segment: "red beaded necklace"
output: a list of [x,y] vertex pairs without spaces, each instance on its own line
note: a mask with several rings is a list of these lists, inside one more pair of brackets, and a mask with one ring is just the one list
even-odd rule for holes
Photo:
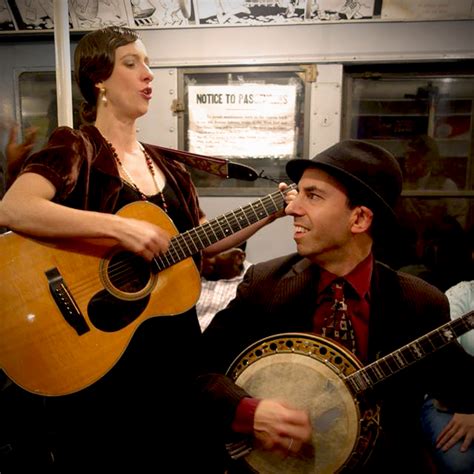
[[[134,181],[120,159],[116,150],[112,143],[107,140],[106,141],[118,166],[121,168],[126,177],[126,183],[133,187],[143,201],[148,200],[148,196],[139,189],[138,185]],[[163,192],[159,188],[156,178],[156,174],[152,159],[148,153],[143,146],[139,144],[142,151],[144,155],[146,163],[151,175],[156,189],[156,193],[159,197],[161,201],[163,210],[168,213],[168,207]]]

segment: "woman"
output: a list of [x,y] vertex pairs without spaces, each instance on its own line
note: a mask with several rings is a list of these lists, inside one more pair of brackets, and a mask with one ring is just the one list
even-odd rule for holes
[[[136,120],[147,112],[153,92],[152,85],[153,76],[144,45],[134,31],[124,28],[110,27],[89,33],[80,40],[75,51],[75,75],[84,99],[82,117],[88,124],[77,130],[61,126],[53,132],[46,147],[27,160],[19,176],[6,194],[0,210],[0,220],[13,230],[34,236],[61,237],[80,239],[113,239],[122,247],[149,260],[168,249],[171,239],[165,230],[149,222],[115,214],[127,203],[145,199],[158,205],[169,215],[180,233],[204,221],[193,184],[182,165],[162,157],[154,146],[139,143],[136,136]],[[196,469],[201,455],[199,429],[192,420],[196,414],[192,395],[193,363],[196,359],[195,349],[200,331],[194,308],[186,313],[170,317],[150,318],[140,325],[121,358],[112,370],[91,386],[74,394],[45,400],[54,465],[59,472],[87,472],[91,470],[143,472],[190,472]],[[215,253],[238,244],[275,217],[271,217],[210,246],[205,252]],[[111,318],[125,303],[119,301],[106,306]]]

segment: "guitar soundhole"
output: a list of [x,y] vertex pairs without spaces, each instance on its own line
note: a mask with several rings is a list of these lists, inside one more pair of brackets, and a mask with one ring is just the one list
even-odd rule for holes
[[107,270],[110,283],[119,290],[126,293],[136,293],[142,290],[148,283],[150,279],[150,264],[142,258],[130,252],[120,252],[111,257]]

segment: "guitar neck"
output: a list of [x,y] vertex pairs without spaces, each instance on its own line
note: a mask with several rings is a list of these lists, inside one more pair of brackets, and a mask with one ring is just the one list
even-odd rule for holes
[[297,185],[291,185],[284,191],[278,191],[268,195],[263,198],[238,209],[227,213],[211,220],[208,222],[176,236],[171,239],[170,247],[167,252],[154,258],[154,262],[158,270],[161,271],[197,253],[203,249],[263,219],[284,208],[285,204],[285,195],[291,190],[295,189]]
[[423,359],[427,356],[444,347],[469,330],[474,328],[474,310],[460,317],[447,323],[397,350],[381,358],[347,377],[346,381],[351,387],[354,393],[361,393],[390,376]]

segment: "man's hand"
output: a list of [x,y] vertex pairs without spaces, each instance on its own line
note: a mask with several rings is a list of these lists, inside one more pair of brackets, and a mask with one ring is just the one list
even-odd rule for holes
[[265,399],[259,403],[255,412],[254,423],[254,435],[257,442],[263,449],[277,452],[284,457],[299,452],[305,444],[309,444],[311,441],[312,428],[308,414],[304,411],[291,408],[284,403],[275,400]]
[[[298,192],[295,188],[292,190],[287,192],[284,197],[285,201],[286,205],[287,204],[293,200],[294,200]],[[282,210],[278,211],[271,216],[272,220],[272,221],[278,218],[286,216],[285,211],[283,208]],[[280,192],[284,192],[289,186],[289,185],[283,182],[281,182],[278,187]]]

